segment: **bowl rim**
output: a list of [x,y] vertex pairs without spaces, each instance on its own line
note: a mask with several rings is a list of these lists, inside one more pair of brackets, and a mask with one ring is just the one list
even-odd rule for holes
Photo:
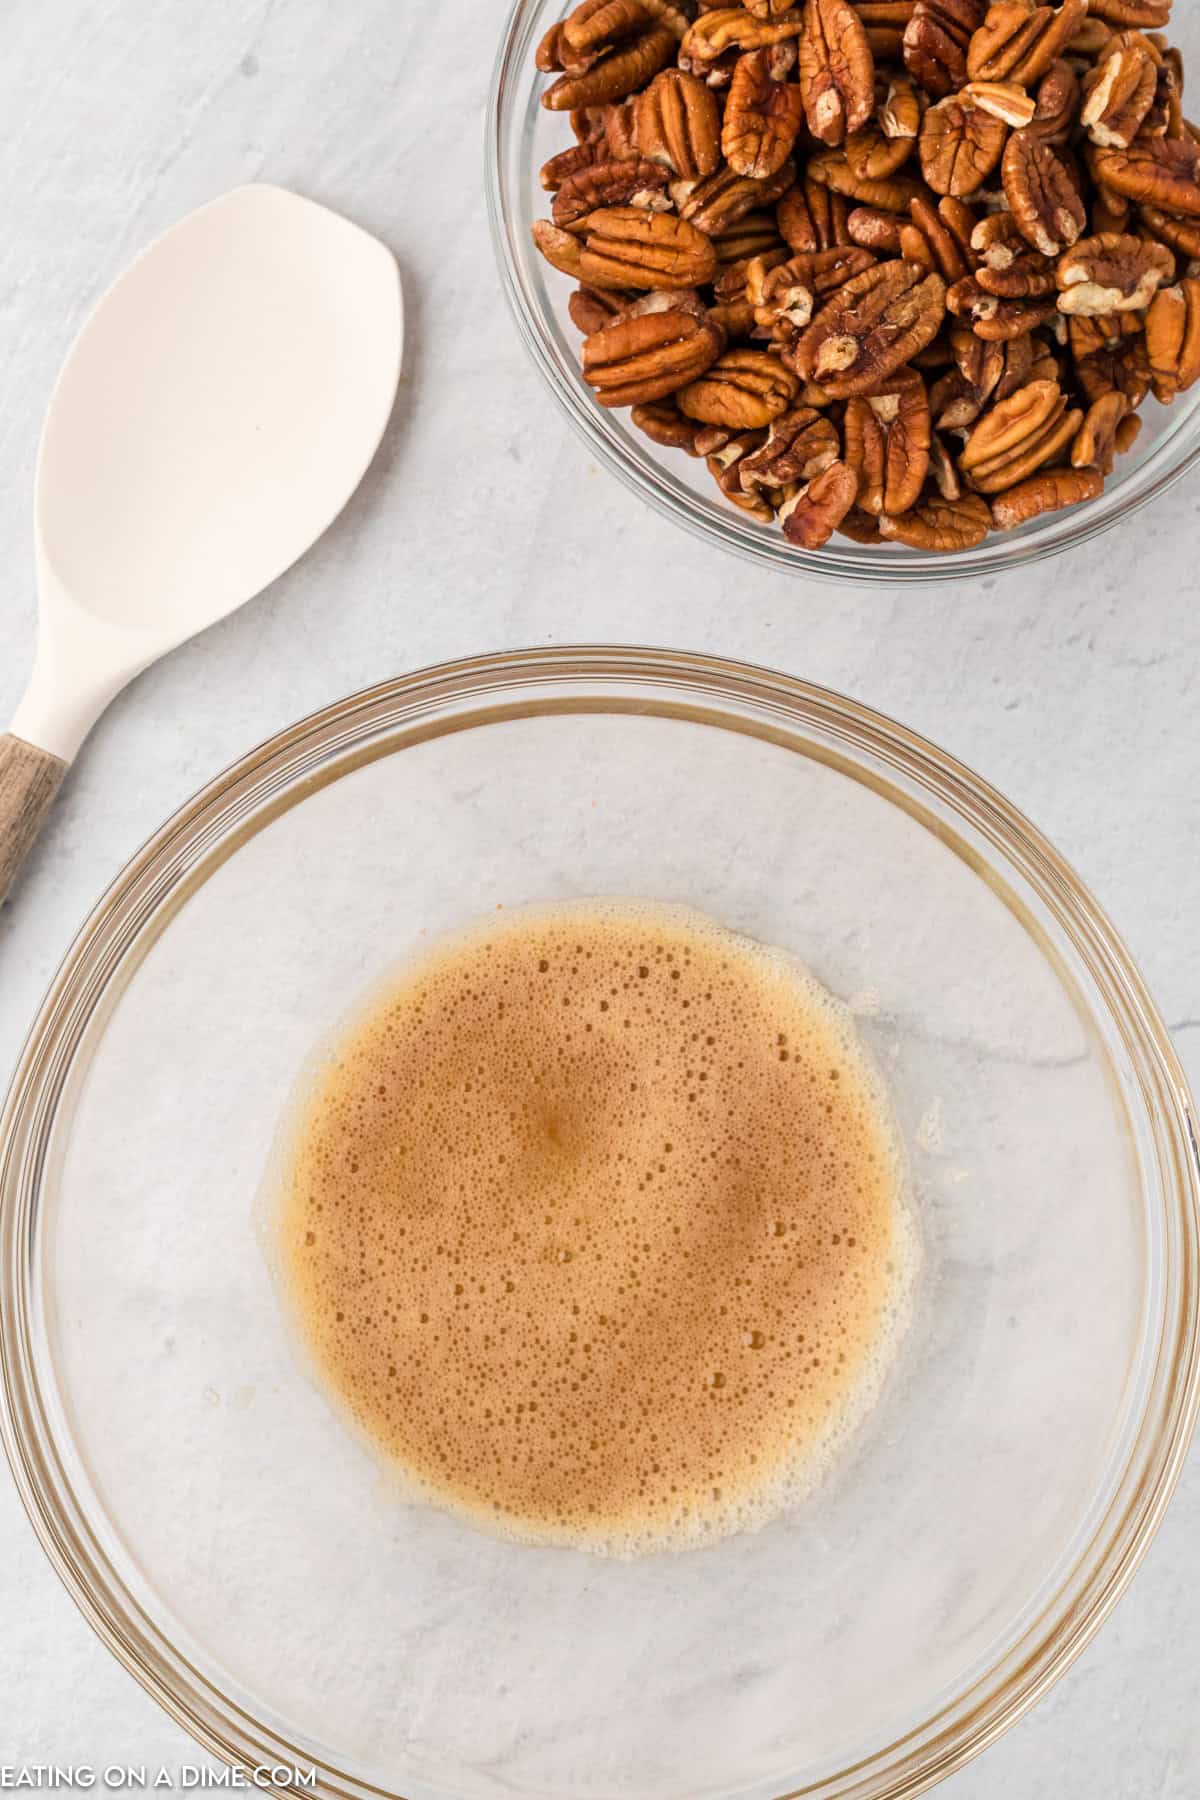
[[[289,1741],[282,1726],[225,1694],[167,1634],[126,1584],[71,1481],[39,1363],[35,1315],[40,1281],[39,1211],[53,1155],[53,1126],[90,1041],[89,1026],[181,906],[238,845],[317,787],[433,734],[553,711],[650,711],[752,732],[808,755],[833,742],[825,755],[932,825],[935,801],[963,833],[961,850],[982,877],[988,848],[1015,872],[1070,940],[1119,1033],[1154,1152],[1156,1181],[1141,1180],[1147,1213],[1159,1204],[1166,1233],[1154,1367],[1140,1394],[1136,1432],[1103,1512],[1053,1594],[1001,1655],[925,1720],[867,1758],[771,1800],[897,1800],[918,1794],[965,1763],[1020,1718],[1085,1648],[1128,1584],[1158,1527],[1182,1467],[1200,1401],[1200,1161],[1194,1104],[1171,1040],[1125,947],[1081,881],[1037,829],[994,788],[928,740],[847,696],[769,669],[706,655],[636,647],[568,646],[486,654],[419,669],[338,699],[260,743],[184,803],[127,863],[84,922],[49,988],[25,1042],[0,1118],[0,1430],[18,1492],[49,1560],[89,1623],[126,1669],[206,1750],[242,1767],[312,1766],[310,1751]],[[317,1762],[322,1791],[360,1799],[390,1792],[349,1769]],[[919,796],[907,802],[887,777],[889,769]],[[425,1800],[426,1789],[408,1788],[408,1800]]]
[[799,551],[778,533],[692,492],[669,468],[619,430],[616,415],[597,406],[580,378],[563,372],[570,347],[536,299],[530,269],[544,270],[516,217],[506,183],[505,142],[514,82],[530,74],[535,25],[547,0],[512,0],[500,35],[488,93],[484,127],[485,195],[494,254],[502,288],[525,351],[587,449],[630,490],[660,514],[712,545],[788,576],[864,586],[926,584],[1004,574],[1074,549],[1130,518],[1169,489],[1200,461],[1200,393],[1139,464],[1126,467],[1095,500],[1050,514],[1011,533],[994,532],[973,550],[941,554],[892,546],[861,546],[836,537],[818,551]]

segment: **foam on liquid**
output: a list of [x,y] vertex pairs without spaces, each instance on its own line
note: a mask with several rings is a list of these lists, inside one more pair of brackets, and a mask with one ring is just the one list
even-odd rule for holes
[[763,1522],[818,1481],[877,1394],[905,1321],[916,1256],[899,1150],[886,1098],[845,1010],[797,963],[685,909],[620,900],[500,913],[407,963],[348,1025],[305,1086],[286,1137],[274,1222],[275,1258],[291,1314],[326,1386],[415,1492],[513,1537],[624,1555],[691,1546]]

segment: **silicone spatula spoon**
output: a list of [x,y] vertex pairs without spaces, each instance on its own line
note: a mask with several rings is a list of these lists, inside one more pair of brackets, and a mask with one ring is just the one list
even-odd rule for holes
[[40,627],[32,677],[7,735],[0,736],[0,900],[6,891],[86,733],[116,693],[151,661],[252,598],[302,554],[342,510],[366,471],[387,424],[399,376],[403,329],[400,277],[393,256],[377,239],[329,210],[277,187],[255,184],[238,189],[188,215],[149,247],[102,298],[69,352],[51,401],[39,453],[34,503]]

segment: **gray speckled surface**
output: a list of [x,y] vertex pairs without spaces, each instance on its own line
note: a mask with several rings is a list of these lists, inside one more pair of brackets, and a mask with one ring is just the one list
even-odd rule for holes
[[[530,375],[501,303],[485,226],[479,167],[479,123],[498,11],[424,10],[371,0],[340,10],[308,0],[213,0],[205,7],[57,0],[6,19],[0,81],[5,229],[0,239],[0,330],[5,378],[0,424],[0,534],[8,575],[0,617],[0,715],[16,704],[33,635],[30,495],[40,415],[62,356],[89,305],[135,249],[189,208],[241,180],[270,177],[339,207],[392,243],[405,275],[409,333],[401,400],[382,454],[348,513],[311,555],[257,603],[145,674],[103,719],[71,777],[33,864],[0,916],[0,1071],[6,1077],[43,988],[85,910],[147,832],[215,770],[288,721],[344,691],[407,667],[491,647],[601,639],[681,645],[770,663],[849,691],[933,737],[994,780],[1050,834],[1108,907],[1142,965],[1194,1080],[1200,1073],[1200,964],[1194,948],[1198,877],[1192,822],[1200,772],[1196,547],[1200,492],[1185,486],[1075,558],[972,587],[871,594],[750,575],[659,521],[590,462]],[[959,1800],[1051,1792],[1063,1800],[1176,1800],[1193,1794],[1200,1744],[1194,1673],[1200,1657],[1200,1482],[1194,1462],[1133,1590],[1075,1669],[1019,1728],[941,1790]],[[0,1761],[194,1762],[196,1751],[98,1645],[49,1571],[5,1475],[0,1492]]]

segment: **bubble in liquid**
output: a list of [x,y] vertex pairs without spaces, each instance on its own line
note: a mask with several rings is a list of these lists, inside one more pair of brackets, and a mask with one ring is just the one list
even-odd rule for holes
[[293,1110],[278,1209],[279,1255],[289,1308],[324,1384],[412,1490],[513,1537],[627,1555],[692,1545],[762,1523],[818,1480],[874,1399],[903,1330],[917,1262],[891,1108],[845,1010],[796,962],[687,910],[637,902],[597,902],[490,915],[483,925],[432,946],[386,981],[324,1056]]

